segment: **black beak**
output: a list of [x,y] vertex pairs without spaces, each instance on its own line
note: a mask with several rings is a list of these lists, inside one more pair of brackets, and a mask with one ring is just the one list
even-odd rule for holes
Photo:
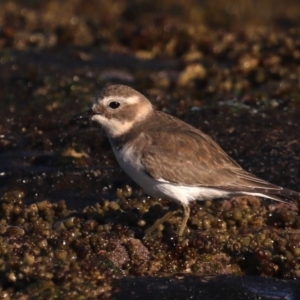
[[95,116],[95,114],[92,109],[90,109],[86,111],[77,115],[70,120],[70,124],[73,124],[77,122],[77,121],[81,121],[90,120],[90,119],[94,114]]
[[72,118],[72,121],[76,121],[81,120],[89,119],[95,114],[91,108],[90,110],[88,110]]

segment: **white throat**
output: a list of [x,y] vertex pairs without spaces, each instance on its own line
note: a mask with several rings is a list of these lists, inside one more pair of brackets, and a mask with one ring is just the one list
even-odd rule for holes
[[104,116],[99,114],[96,114],[90,119],[97,122],[102,126],[103,126],[109,137],[113,137],[114,138],[122,135],[128,132],[133,126],[135,121],[119,121],[121,120],[110,118],[112,119],[108,119]]

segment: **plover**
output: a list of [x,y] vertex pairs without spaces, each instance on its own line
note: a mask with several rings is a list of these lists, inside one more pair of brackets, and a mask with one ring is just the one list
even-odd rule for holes
[[[172,199],[183,206],[184,214],[179,231],[179,236],[183,235],[190,213],[189,205],[190,201],[220,198],[228,198],[240,195],[251,195],[281,201],[287,198],[300,196],[297,192],[277,186],[258,178],[246,171],[232,159],[207,135],[190,125],[168,114],[155,110],[148,99],[136,90],[124,85],[112,85],[105,88],[96,95],[94,103],[90,110],[76,117],[77,119],[87,117],[101,125],[106,132],[116,158],[123,170],[148,194],[154,197]],[[150,233],[169,217],[172,213],[168,213],[146,231],[146,235]]]

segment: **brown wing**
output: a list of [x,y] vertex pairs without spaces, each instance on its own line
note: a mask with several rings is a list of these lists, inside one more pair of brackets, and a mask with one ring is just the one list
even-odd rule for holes
[[282,188],[271,184],[256,177],[245,171],[224,152],[211,138],[199,131],[190,127],[187,130],[172,132],[160,130],[157,134],[152,132],[151,137],[147,135],[148,146],[144,148],[141,159],[147,173],[156,179],[160,179],[184,185],[196,186],[217,187],[224,189],[236,191],[237,190],[254,192],[253,189],[264,190],[269,189],[274,190],[274,193],[279,192]]

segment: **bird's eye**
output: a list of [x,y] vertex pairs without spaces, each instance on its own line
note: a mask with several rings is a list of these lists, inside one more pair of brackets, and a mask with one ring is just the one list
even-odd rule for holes
[[120,103],[116,101],[112,101],[109,103],[109,107],[113,109],[117,109],[120,105]]

